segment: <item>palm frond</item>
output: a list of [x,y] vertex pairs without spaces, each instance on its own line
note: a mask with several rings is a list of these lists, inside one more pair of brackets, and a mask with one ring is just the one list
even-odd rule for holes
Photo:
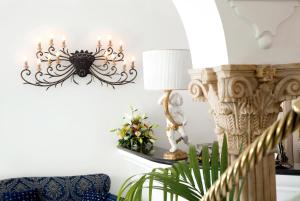
[[[153,169],[150,173],[146,173],[141,176],[131,177],[124,182],[118,193],[118,201],[123,196],[125,201],[141,201],[143,196],[143,189],[148,188],[148,200],[152,201],[153,199],[152,195],[154,190],[160,190],[163,194],[163,200],[178,201],[178,197],[180,197],[190,201],[197,201],[202,198],[204,194],[226,169],[228,165],[228,150],[226,137],[224,134],[224,138],[221,153],[219,153],[219,147],[217,142],[213,143],[212,152],[210,156],[208,146],[202,146],[202,170],[199,164],[199,162],[195,146],[190,146],[188,155],[189,159],[188,161],[181,161],[165,169],[161,168]],[[232,196],[235,192],[231,192]]]
[[190,167],[193,174],[197,183],[198,188],[201,195],[205,194],[204,193],[202,181],[202,178],[201,173],[199,167],[199,163],[197,155],[197,152],[195,146],[190,146],[189,151],[189,157]]
[[206,189],[206,191],[210,188],[211,184],[210,171],[211,170],[210,161],[209,150],[207,145],[205,145],[204,147],[203,145],[202,152],[202,163],[203,173],[204,181]]
[[221,174],[224,173],[228,166],[228,152],[227,137],[225,133],[224,135],[222,147],[221,153],[221,157],[220,172]]
[[211,159],[211,183],[213,184],[219,177],[219,169],[220,165],[218,164],[220,164],[219,159],[219,147],[217,142],[216,142],[214,143],[213,143]]

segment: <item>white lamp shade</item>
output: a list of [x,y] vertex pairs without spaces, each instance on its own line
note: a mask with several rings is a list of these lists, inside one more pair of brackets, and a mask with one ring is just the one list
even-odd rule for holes
[[152,90],[170,90],[187,89],[188,85],[190,79],[188,73],[188,69],[192,67],[190,52],[189,50],[154,50],[148,51],[143,53],[143,61],[144,83],[144,88]]
[[215,0],[173,0],[185,28],[191,52],[193,64],[193,68],[205,68],[218,66],[222,64],[228,64],[228,58],[227,49],[223,27],[221,19],[216,5]]

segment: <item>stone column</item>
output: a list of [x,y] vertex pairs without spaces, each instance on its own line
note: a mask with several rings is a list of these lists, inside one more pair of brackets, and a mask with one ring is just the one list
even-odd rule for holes
[[[192,80],[189,87],[189,90],[195,101],[208,101],[216,124],[216,133],[220,142],[223,134],[227,134],[230,161],[234,161],[241,151],[250,144],[268,127],[276,120],[278,115],[281,110],[280,104],[284,101],[293,99],[300,95],[300,64],[286,64],[284,65],[224,65],[216,68],[198,69],[194,69],[190,71]],[[244,184],[241,201],[276,201],[276,195],[275,168],[274,154],[270,152],[270,155],[264,159],[264,161],[256,166],[254,171],[250,172],[248,179]]]

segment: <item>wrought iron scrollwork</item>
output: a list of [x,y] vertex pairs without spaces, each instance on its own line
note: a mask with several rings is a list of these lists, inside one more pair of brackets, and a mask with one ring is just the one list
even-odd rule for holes
[[[103,85],[105,84],[114,88],[119,85],[123,85],[133,83],[137,76],[137,71],[134,65],[134,61],[128,68],[124,65],[119,63],[124,62],[124,54],[121,47],[118,52],[114,50],[110,44],[107,48],[102,48],[100,44],[97,48],[95,52],[83,51],[83,50],[70,53],[68,49],[64,47],[57,50],[51,43],[47,51],[42,51],[40,47],[36,53],[36,56],[39,62],[37,72],[32,72],[26,61],[25,67],[21,72],[21,77],[24,81],[24,84],[27,84],[40,87],[45,87],[46,89],[60,85],[62,86],[65,81],[71,79],[75,84],[79,84],[74,77],[85,77],[90,76],[90,80],[85,84],[90,84],[96,79]],[[46,63],[47,65],[44,69],[42,65]],[[121,65],[121,69],[117,67]]]

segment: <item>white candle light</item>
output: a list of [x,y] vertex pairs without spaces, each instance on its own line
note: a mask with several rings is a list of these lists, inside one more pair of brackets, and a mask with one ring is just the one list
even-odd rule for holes
[[62,47],[63,49],[66,48],[66,37],[64,35],[62,38]]
[[108,39],[109,43],[108,41],[108,47],[112,47],[112,36],[110,35],[109,34]]
[[42,51],[41,41],[38,41],[38,45],[37,49],[38,51]]
[[54,45],[54,35],[52,34],[51,33],[50,38],[49,45],[52,46]]
[[119,43],[120,47],[119,46],[119,51],[120,53],[123,52],[123,43],[122,39]]
[[97,39],[97,47],[100,48],[101,46],[101,36],[98,36]]
[[25,56],[24,61],[25,59],[24,64],[24,69],[28,69],[29,68],[27,56],[26,58]]
[[132,57],[131,60],[131,68],[134,68],[135,66],[134,61],[135,63],[135,57]]
[[58,50],[56,53],[56,58],[57,64],[60,64],[60,52]]

